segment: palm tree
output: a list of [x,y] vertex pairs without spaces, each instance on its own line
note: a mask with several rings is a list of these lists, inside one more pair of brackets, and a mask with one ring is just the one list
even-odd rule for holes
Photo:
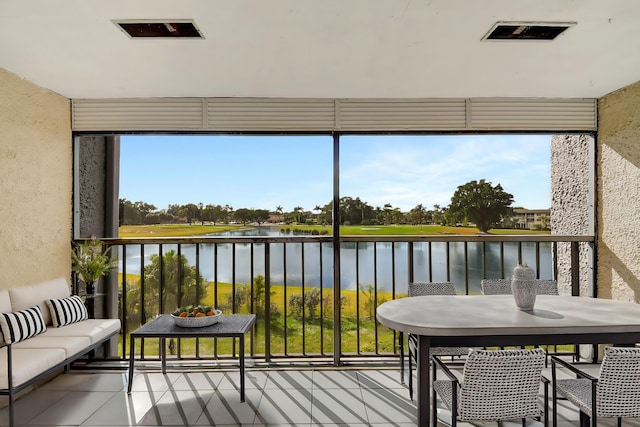
[[277,205],[275,210],[278,215],[279,222],[283,222],[283,208],[281,205]]
[[294,207],[293,211],[295,214],[297,219],[297,223],[300,223],[301,218],[301,214],[304,210],[302,207],[298,206],[296,207]]

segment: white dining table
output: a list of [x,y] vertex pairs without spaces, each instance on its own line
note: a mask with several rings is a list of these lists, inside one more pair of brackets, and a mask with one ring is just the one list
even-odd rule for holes
[[512,345],[569,344],[629,344],[640,342],[640,305],[635,303],[583,297],[538,295],[533,312],[522,311],[517,308],[511,295],[479,296],[423,296],[397,299],[383,303],[376,309],[377,320],[383,325],[395,330],[419,335],[417,371],[418,385],[417,392],[418,426],[430,426],[431,418],[430,398],[430,372],[429,367],[430,347],[445,347],[473,346],[487,347]]

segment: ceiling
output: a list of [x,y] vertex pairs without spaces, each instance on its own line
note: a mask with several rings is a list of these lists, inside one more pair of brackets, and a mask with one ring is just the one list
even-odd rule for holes
[[[68,98],[194,97],[358,98],[437,98],[524,97],[597,98],[640,80],[640,0],[217,0],[1,0],[0,5],[0,67]],[[130,19],[193,19],[205,39],[130,39],[111,21]],[[480,41],[497,21],[556,21],[577,23],[554,41]]]

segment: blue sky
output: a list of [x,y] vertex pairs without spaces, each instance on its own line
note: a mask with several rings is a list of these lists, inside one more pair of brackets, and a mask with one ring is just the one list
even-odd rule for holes
[[[163,210],[170,204],[196,203],[230,205],[234,208],[275,209],[279,204],[287,212],[300,205],[307,211],[331,201],[333,188],[332,180],[333,144],[331,136],[157,136],[134,136],[121,136],[120,197],[133,201],[145,201]],[[420,203],[430,210],[436,204],[446,207],[458,186],[470,181],[484,179],[514,195],[514,205],[532,209],[550,208],[550,135],[510,135],[400,136],[369,135],[365,136],[342,136],[340,148],[340,196],[358,197],[374,207],[388,203],[406,212]]]

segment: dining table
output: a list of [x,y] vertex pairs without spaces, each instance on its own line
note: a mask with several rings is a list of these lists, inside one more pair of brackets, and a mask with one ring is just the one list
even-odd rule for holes
[[392,300],[377,306],[376,317],[381,324],[391,329],[418,335],[417,388],[417,408],[418,426],[430,426],[432,413],[436,408],[430,408],[430,348],[470,346],[487,347],[569,344],[632,344],[640,342],[640,303],[586,297],[537,295],[533,311],[523,311],[517,308],[512,295],[466,295],[444,296],[419,296]]

